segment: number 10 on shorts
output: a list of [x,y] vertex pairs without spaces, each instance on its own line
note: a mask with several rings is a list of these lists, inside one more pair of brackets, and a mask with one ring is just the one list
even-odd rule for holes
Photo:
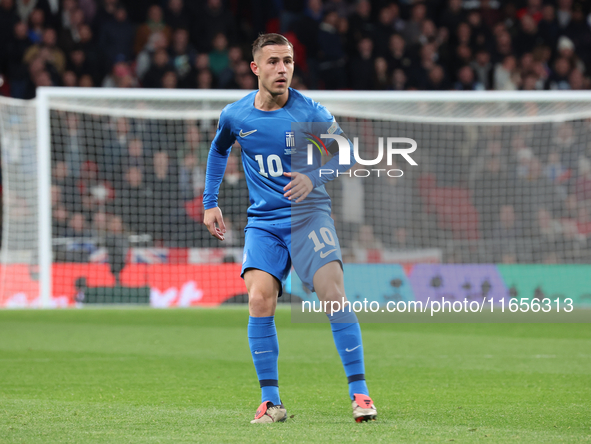
[[331,246],[336,246],[334,238],[330,230],[326,227],[322,227],[319,231],[321,236],[324,243],[320,241],[317,235],[315,230],[313,230],[309,233],[308,238],[312,240],[314,244],[314,252],[318,252],[318,251],[323,249],[327,244]]

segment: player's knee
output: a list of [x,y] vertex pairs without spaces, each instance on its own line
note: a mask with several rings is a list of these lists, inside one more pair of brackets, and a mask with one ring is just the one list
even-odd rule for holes
[[270,315],[269,313],[274,311],[274,309],[278,295],[274,292],[267,290],[258,290],[254,289],[249,294],[249,306],[250,312],[259,315]]
[[271,289],[252,289],[249,293],[249,301],[252,301],[256,303],[267,303],[270,301],[274,301],[278,296],[277,292]]
[[333,283],[329,283],[323,288],[321,292],[318,293],[319,298],[324,301],[338,301],[340,302],[346,299],[344,290],[341,285],[337,285],[339,284],[335,282]]

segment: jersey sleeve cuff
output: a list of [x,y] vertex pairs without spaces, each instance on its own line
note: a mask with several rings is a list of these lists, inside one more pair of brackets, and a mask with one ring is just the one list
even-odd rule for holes
[[321,185],[323,185],[323,184],[320,178],[317,174],[319,170],[315,170],[309,173],[305,173],[307,177],[311,180],[313,187],[316,188]]
[[217,207],[217,202],[204,202],[203,205],[205,210],[208,210]]

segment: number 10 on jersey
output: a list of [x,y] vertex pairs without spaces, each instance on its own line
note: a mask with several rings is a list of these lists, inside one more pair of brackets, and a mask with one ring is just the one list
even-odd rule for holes
[[274,177],[283,176],[283,169],[281,159],[278,155],[274,154],[268,156],[266,161],[268,173],[265,170],[265,165],[263,159],[263,155],[255,155],[255,159],[258,163],[259,167],[259,174],[267,178],[269,176]]

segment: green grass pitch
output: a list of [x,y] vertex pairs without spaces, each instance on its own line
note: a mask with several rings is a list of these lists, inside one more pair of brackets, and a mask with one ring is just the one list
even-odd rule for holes
[[41,311],[0,311],[0,443],[70,443],[293,442],[476,442],[495,443],[591,442],[591,327],[586,324],[362,324],[368,384],[379,413],[377,422],[357,424],[352,420],[344,374],[327,324],[291,324],[289,311],[281,308],[276,315],[280,345],[280,390],[290,418],[285,424],[257,425],[248,424],[261,400],[246,336],[247,309],[241,308],[168,310],[134,309],[97,309]]

